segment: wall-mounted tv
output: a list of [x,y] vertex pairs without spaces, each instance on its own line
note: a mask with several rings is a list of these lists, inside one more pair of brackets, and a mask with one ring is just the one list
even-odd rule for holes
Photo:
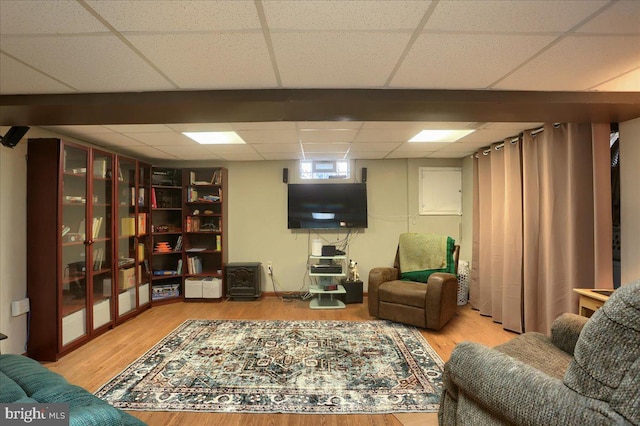
[[366,183],[327,183],[325,184],[288,184],[288,229],[337,229],[368,228]]

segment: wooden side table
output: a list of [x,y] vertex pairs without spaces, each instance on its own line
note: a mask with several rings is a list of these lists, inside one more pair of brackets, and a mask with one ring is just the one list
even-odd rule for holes
[[603,305],[607,301],[614,290],[612,289],[572,289],[575,293],[579,294],[579,315],[586,317],[591,317],[593,313]]

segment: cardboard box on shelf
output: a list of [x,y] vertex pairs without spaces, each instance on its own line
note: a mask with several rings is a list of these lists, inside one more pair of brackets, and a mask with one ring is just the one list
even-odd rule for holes
[[121,269],[119,271],[118,288],[121,290],[125,290],[135,286],[135,268],[131,268]]

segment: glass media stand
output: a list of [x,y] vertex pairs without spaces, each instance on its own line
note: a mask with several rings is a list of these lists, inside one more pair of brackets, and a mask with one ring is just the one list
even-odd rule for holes
[[311,286],[309,289],[309,293],[317,296],[310,301],[310,309],[336,309],[345,308],[345,304],[340,300],[337,299],[333,296],[341,294],[346,294],[346,291],[342,285],[338,285],[336,290],[323,290],[322,288],[315,286]]

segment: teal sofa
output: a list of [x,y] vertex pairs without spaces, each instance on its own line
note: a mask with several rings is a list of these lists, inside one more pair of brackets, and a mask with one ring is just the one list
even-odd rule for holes
[[78,386],[70,384],[60,375],[51,371],[36,361],[25,356],[10,354],[1,354],[0,359],[0,403],[64,403],[69,404],[69,418],[71,426],[145,425],[145,423],[123,411],[113,407],[86,390]]

